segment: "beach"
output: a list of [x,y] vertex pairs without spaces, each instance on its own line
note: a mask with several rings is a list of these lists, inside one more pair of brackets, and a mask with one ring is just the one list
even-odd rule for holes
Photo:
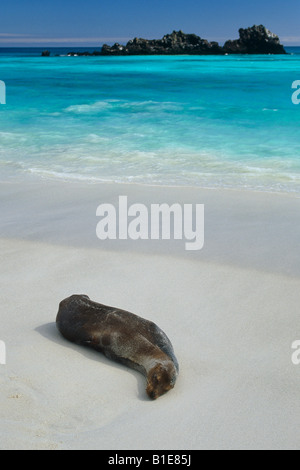
[[[1,227],[1,274],[2,298],[0,339],[6,343],[6,365],[0,365],[1,400],[0,405],[0,449],[147,449],[151,450],[234,449],[297,449],[299,445],[298,432],[300,368],[292,364],[292,343],[300,337],[299,196],[255,191],[104,183],[69,182],[31,177],[0,182]],[[72,294],[86,294],[94,301],[128,310],[157,323],[171,339],[180,367],[180,374],[174,389],[155,401],[148,400],[145,391],[145,379],[139,373],[110,361],[100,354],[68,342],[58,334],[55,323],[59,302]],[[120,195],[127,196],[130,203],[205,204],[205,244],[201,251],[185,251],[183,240],[99,240],[96,235],[96,208],[103,203],[117,204]]]

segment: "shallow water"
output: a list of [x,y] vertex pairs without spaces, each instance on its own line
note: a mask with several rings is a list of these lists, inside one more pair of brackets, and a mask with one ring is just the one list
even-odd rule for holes
[[[7,105],[0,105],[0,177],[7,178],[23,174],[34,174],[49,178],[82,179],[89,181],[111,181],[174,185],[192,185],[210,187],[245,188],[254,190],[300,192],[300,107],[292,104],[292,83],[300,78],[300,49],[290,48],[288,56],[235,56],[201,57],[197,56],[143,57],[58,57],[42,58],[38,49],[0,50],[0,79],[6,82]],[[51,52],[66,55],[66,49],[56,49]]]

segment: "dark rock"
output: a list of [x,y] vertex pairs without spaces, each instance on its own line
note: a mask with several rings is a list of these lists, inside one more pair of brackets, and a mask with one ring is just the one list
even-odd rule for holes
[[67,54],[69,57],[82,56],[97,56],[102,55],[100,51],[96,51],[96,50],[92,52],[93,53],[87,51],[83,52],[70,52]]
[[50,51],[46,50],[42,52],[42,57],[49,57],[50,55]]
[[103,45],[102,50],[102,55],[180,55],[184,54],[195,55],[204,55],[223,54],[222,48],[215,42],[211,43],[194,34],[186,34],[181,31],[174,31],[170,34],[165,35],[161,40],[149,40],[141,38],[135,38],[131,40],[124,46],[117,43],[112,46]]
[[86,51],[87,52],[72,52],[68,53],[68,54],[69,57],[73,56],[71,57],[80,56],[91,56],[92,54]]
[[281,44],[278,36],[274,34],[262,25],[258,26],[254,25],[253,27],[245,29],[240,29],[239,32],[240,37],[238,40],[230,41],[226,42],[223,48],[224,52],[230,54],[287,54],[284,48]]
[[239,30],[240,38],[237,40],[228,40],[222,48],[217,42],[210,42],[194,34],[186,34],[181,31],[174,31],[170,34],[165,35],[162,39],[154,40],[149,40],[141,38],[135,38],[131,40],[125,45],[120,45],[118,42],[111,46],[104,44],[101,52],[94,51],[93,53],[83,52],[72,52],[67,55],[72,56],[92,56],[96,55],[111,56],[152,55],[213,55],[236,54],[286,54],[286,52],[281,44],[278,36],[272,33],[262,25]]

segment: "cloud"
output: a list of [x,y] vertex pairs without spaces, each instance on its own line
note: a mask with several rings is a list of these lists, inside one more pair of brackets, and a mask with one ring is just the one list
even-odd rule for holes
[[0,33],[0,43],[5,44],[23,43],[26,44],[75,44],[90,44],[94,45],[98,43],[113,42],[126,42],[131,38],[117,37],[57,37],[53,38],[32,36],[23,34],[5,33]]
[[[79,45],[94,46],[98,44],[109,43],[126,43],[133,38],[125,37],[40,37],[27,34],[9,33],[0,33],[0,46],[18,44],[31,45]],[[280,38],[281,43],[285,45],[300,45],[300,36],[286,36]],[[222,44],[229,38],[221,37],[208,38],[206,39],[216,41]]]
[[281,37],[280,40],[282,44],[296,43],[300,44],[300,36],[288,36],[286,37]]
[[28,37],[29,35],[24,34],[8,33],[0,33],[0,39],[1,37],[6,38],[13,38]]

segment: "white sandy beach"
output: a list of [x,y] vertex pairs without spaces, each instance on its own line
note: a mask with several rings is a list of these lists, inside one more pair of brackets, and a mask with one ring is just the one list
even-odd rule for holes
[[[0,449],[178,449],[299,449],[300,366],[293,366],[291,344],[300,337],[300,228],[299,217],[300,199],[292,195],[185,188],[160,188],[129,185],[72,183],[28,180],[2,183],[0,188],[1,228],[1,310],[0,339],[6,343],[8,363],[0,366]],[[55,327],[55,319],[60,301],[75,293],[86,294],[95,301],[129,310],[158,324],[171,339],[180,365],[180,373],[175,389],[152,403],[145,394],[145,379],[139,373],[110,361],[98,353],[69,343],[60,336]],[[205,203],[205,246],[201,252],[186,252],[181,241],[102,242],[96,238],[96,207],[103,202],[116,204],[120,195],[127,195],[131,203]]]

